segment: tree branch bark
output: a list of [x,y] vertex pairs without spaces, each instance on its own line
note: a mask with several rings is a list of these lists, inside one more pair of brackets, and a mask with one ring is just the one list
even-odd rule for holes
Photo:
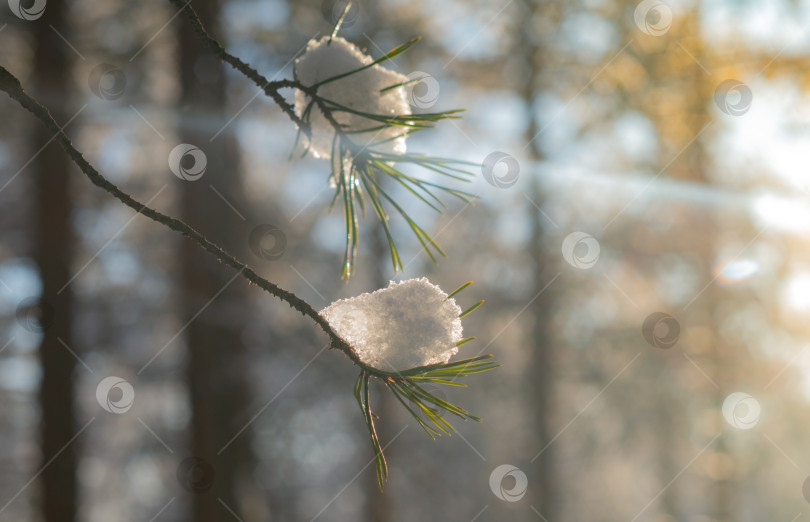
[[261,277],[247,265],[228,253],[181,220],[166,215],[140,202],[108,180],[93,167],[73,145],[46,108],[24,91],[19,80],[0,64],[0,89],[36,117],[51,132],[70,158],[93,184],[104,190],[130,208],[152,220],[180,233],[195,242],[206,251],[213,255],[221,262],[239,271],[245,279],[290,305],[290,307],[313,320],[329,337],[331,347],[342,351],[352,362],[371,373],[377,375],[379,371],[361,362],[354,350],[334,331],[326,320],[307,302],[292,293]]

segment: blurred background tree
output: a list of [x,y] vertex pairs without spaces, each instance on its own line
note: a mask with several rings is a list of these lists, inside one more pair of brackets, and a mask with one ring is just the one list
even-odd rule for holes
[[[517,160],[518,172],[503,161],[469,188],[481,198],[473,208],[452,201],[442,216],[409,201],[405,207],[444,247],[448,257],[433,265],[401,220],[391,219],[408,277],[426,276],[445,289],[475,279],[463,300],[487,299],[486,306],[465,322],[465,357],[492,351],[503,366],[464,391],[445,390],[485,422],[460,424],[457,438],[428,441],[398,405],[376,400],[392,475],[384,493],[378,491],[365,428],[349,391],[357,374],[302,316],[253,288],[179,238],[125,208],[82,180],[39,124],[6,97],[0,98],[0,440],[0,520],[310,520],[722,521],[799,520],[808,510],[806,440],[808,406],[810,282],[807,151],[807,2],[466,1],[406,2],[393,0],[353,6],[340,33],[375,57],[419,34],[424,40],[388,65],[404,75],[419,71],[430,77],[409,90],[415,112],[467,108],[465,118],[409,138],[409,150],[479,162],[498,151]],[[384,286],[394,275],[374,215],[363,220],[356,277],[339,281],[345,231],[340,211],[328,216],[328,164],[311,158],[287,160],[296,134],[288,118],[249,81],[212,59],[172,4],[49,0],[38,18],[35,2],[0,6],[0,61],[49,108],[79,149],[117,184],[150,205],[186,220],[269,278],[317,306]],[[228,49],[271,79],[292,78],[292,62],[312,37],[327,34],[344,4],[326,1],[204,0],[193,8]],[[203,149],[208,165],[199,181],[180,180],[167,167],[169,152],[183,142]],[[107,412],[95,395],[98,384],[115,375],[132,385],[136,400],[121,413]],[[513,474],[491,489],[491,473],[505,463],[527,476],[525,496],[503,496],[521,485]],[[261,224],[281,231],[284,241],[261,246],[249,238]],[[589,235],[600,248],[594,262],[587,240],[566,251],[563,241],[576,231]],[[761,410],[748,401],[724,416],[723,407],[732,392],[750,393]],[[666,313],[674,322],[642,329],[653,313]],[[113,389],[109,400],[122,401],[124,390]],[[739,429],[753,411],[757,423]]]

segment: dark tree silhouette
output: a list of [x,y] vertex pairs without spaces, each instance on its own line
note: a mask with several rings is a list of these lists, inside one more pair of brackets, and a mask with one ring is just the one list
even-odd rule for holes
[[[180,244],[179,270],[182,295],[182,323],[191,321],[185,333],[188,360],[187,373],[192,408],[191,439],[192,454],[212,468],[198,470],[203,474],[213,471],[211,487],[193,496],[193,520],[200,522],[220,520],[227,515],[220,502],[224,502],[233,512],[241,513],[238,491],[250,463],[250,431],[249,427],[229,444],[250,418],[246,411],[248,397],[245,347],[241,337],[245,321],[249,318],[245,284],[233,284],[235,272],[212,258],[200,259],[198,246],[188,240]],[[194,181],[182,181],[178,179],[182,219],[230,252],[243,259],[248,233],[244,217],[236,212],[244,212],[237,146],[232,134],[226,130],[212,140],[218,129],[230,117],[225,114],[225,76],[222,64],[208,52],[189,23],[184,19],[178,26],[180,49],[178,57],[181,88],[179,142],[198,146],[206,154],[207,167],[201,179]],[[195,10],[213,35],[217,33],[220,4],[215,0],[201,0],[195,4]]]
[[[53,134],[41,125],[35,125],[31,141],[31,153],[35,158],[30,167],[33,175],[34,212],[33,221],[35,242],[34,255],[42,283],[42,297],[38,310],[29,313],[39,313],[42,335],[39,351],[42,373],[39,397],[41,409],[40,433],[42,454],[41,491],[42,514],[47,522],[73,522],[77,515],[77,480],[78,444],[73,439],[77,431],[73,401],[75,357],[61,344],[72,345],[72,318],[73,296],[70,286],[63,288],[71,277],[71,264],[75,242],[71,222],[73,206],[69,178],[71,163],[65,152],[52,141]],[[64,28],[65,22],[65,3],[58,0],[48,1],[48,8],[39,23],[32,25],[36,43],[34,62],[34,93],[50,104],[53,117],[63,126],[73,115],[67,106],[71,81],[70,65],[73,53],[50,27]]]

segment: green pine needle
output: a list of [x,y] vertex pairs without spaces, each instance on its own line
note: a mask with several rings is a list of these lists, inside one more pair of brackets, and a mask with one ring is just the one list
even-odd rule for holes
[[392,85],[379,90],[381,94],[390,90],[396,89],[398,88],[407,86],[411,84],[417,83],[427,77],[416,78]]
[[[438,363],[401,371],[390,372],[364,366],[355,384],[354,395],[359,405],[370,436],[374,454],[378,482],[382,491],[388,474],[388,468],[373,420],[375,416],[370,408],[369,389],[369,378],[373,376],[381,380],[405,409],[416,421],[432,440],[443,434],[450,435],[455,432],[455,428],[442,416],[444,412],[448,412],[463,420],[482,421],[461,407],[439,397],[422,387],[422,384],[443,385],[462,387],[467,386],[455,380],[459,378],[493,369],[500,366],[489,360],[492,355],[484,355],[446,363]],[[450,295],[455,294],[472,284],[469,282],[459,288]],[[475,338],[460,340],[461,345]]]
[[[311,98],[300,116],[304,125],[310,125],[313,111],[330,111],[334,118],[344,112],[369,120],[370,124],[360,128],[349,128],[337,122],[332,144],[330,161],[331,179],[335,186],[335,192],[328,206],[330,212],[338,201],[342,202],[346,235],[341,277],[348,280],[354,273],[359,242],[359,219],[366,216],[366,198],[382,226],[388,243],[393,272],[404,271],[404,265],[389,224],[391,209],[405,221],[429,259],[435,263],[439,257],[447,256],[433,237],[407,213],[382,181],[383,177],[391,178],[395,184],[436,212],[442,213],[447,207],[441,196],[456,198],[469,205],[478,197],[471,193],[404,173],[397,164],[412,164],[455,182],[469,183],[474,175],[469,169],[481,164],[413,153],[387,153],[373,149],[378,146],[433,126],[437,121],[460,118],[461,109],[427,113],[394,115],[367,113],[320,96],[316,91],[319,86],[347,77],[394,58],[410,49],[420,38],[416,37],[357,69],[327,78],[311,86],[307,93]],[[395,127],[402,128],[400,132],[360,145],[351,138],[380,132]],[[335,37],[352,4],[347,4],[332,31],[328,44]],[[379,94],[422,80],[418,78],[382,88]],[[305,129],[298,129],[291,156],[297,148]],[[301,157],[308,153],[312,141],[310,136]]]
[[485,301],[486,300],[481,300],[466,310],[462,312],[459,316],[459,318],[462,318],[474,311],[482,305]]
[[360,407],[369,432],[375,457],[375,464],[379,487],[382,491],[388,475],[387,463],[382,450],[373,420],[375,416],[370,410],[369,387],[368,387],[370,374],[364,370],[360,374],[354,388],[354,395]]
[[448,299],[453,297],[465,289],[473,284],[473,281],[468,281],[449,294],[447,297]]
[[336,37],[343,22],[345,18],[349,12],[352,6],[352,2],[347,2],[341,14],[335,24],[333,30],[330,35],[327,45],[331,45],[333,38]]
[[317,87],[357,73],[367,69],[375,65],[392,59],[406,51],[414,44],[420,40],[421,40],[421,35],[414,38],[390,51],[381,57],[359,68],[337,75],[328,78],[316,83],[311,87]]

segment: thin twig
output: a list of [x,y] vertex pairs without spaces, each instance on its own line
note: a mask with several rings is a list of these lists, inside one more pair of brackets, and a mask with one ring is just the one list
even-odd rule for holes
[[301,130],[309,137],[311,133],[310,125],[306,123],[297,115],[293,106],[285,100],[279,91],[284,88],[292,88],[300,90],[309,96],[316,104],[327,120],[339,134],[343,133],[341,124],[336,121],[331,110],[321,98],[316,95],[317,87],[306,86],[298,81],[289,79],[270,81],[251,66],[239,58],[227,52],[222,44],[207,32],[195,11],[185,0],[168,0],[173,4],[183,10],[193,27],[204,43],[218,59],[228,64],[248,78],[264,91]]
[[96,170],[73,145],[46,108],[24,91],[18,79],[0,65],[0,88],[24,108],[33,114],[50,131],[71,159],[92,182],[135,211],[189,238],[213,255],[221,262],[239,271],[245,279],[287,303],[297,311],[310,318],[329,336],[331,346],[343,352],[356,364],[373,374],[377,373],[374,368],[362,363],[351,347],[334,331],[326,320],[307,302],[292,293],[261,277],[249,267],[228,253],[181,220],[168,216],[138,201],[111,182]]

